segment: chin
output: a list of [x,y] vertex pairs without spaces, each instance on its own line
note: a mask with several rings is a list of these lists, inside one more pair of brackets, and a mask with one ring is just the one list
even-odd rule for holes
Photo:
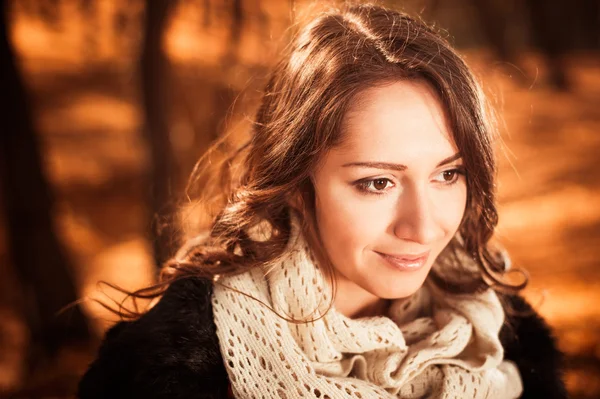
[[412,295],[420,289],[424,283],[430,269],[426,269],[426,273],[416,273],[412,276],[406,275],[396,276],[398,277],[384,279],[380,281],[374,281],[367,287],[362,287],[377,297],[384,299],[397,299],[410,297]]
[[401,289],[394,288],[390,289],[381,289],[376,292],[372,292],[373,294],[382,299],[389,299],[391,300],[405,298],[412,296],[423,284],[417,286],[411,287],[404,287]]

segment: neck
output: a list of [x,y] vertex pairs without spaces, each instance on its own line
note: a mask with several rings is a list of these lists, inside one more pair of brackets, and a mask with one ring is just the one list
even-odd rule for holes
[[372,294],[365,290],[361,287],[342,276],[336,273],[336,294],[334,304],[336,310],[345,316],[351,318],[367,317],[384,315],[387,309],[388,301]]

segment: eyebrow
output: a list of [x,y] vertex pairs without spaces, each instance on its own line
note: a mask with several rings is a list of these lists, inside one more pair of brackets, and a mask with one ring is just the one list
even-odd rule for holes
[[[361,167],[381,169],[403,171],[408,168],[406,165],[393,163],[383,162],[351,162],[343,165],[343,167]],[[448,164],[462,158],[462,156],[459,152],[447,158],[438,163],[436,167],[440,167]]]

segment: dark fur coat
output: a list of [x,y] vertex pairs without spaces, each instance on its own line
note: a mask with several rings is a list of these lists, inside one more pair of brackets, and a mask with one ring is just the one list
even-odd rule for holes
[[[90,366],[80,382],[78,395],[81,399],[104,398],[141,398],[145,399],[162,398],[227,398],[228,379],[220,353],[212,312],[210,297],[212,290],[211,282],[187,277],[172,284],[158,304],[138,320],[130,322],[121,322],[108,331],[96,359]],[[536,313],[526,316],[511,316],[501,332],[501,337],[505,350],[505,358],[514,361],[520,370],[524,386],[523,398],[559,399],[567,397],[561,374],[561,356],[556,347],[549,328]],[[507,302],[517,311],[530,311],[530,306],[519,296],[506,297]]]

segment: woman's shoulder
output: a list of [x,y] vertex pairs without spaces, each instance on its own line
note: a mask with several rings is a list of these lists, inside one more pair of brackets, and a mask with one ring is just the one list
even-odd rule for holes
[[[212,281],[190,277],[173,282],[160,301],[147,313],[136,321],[119,323],[109,330],[95,360],[84,376],[79,387],[79,398],[121,397],[142,396],[149,398],[171,397],[225,398],[228,384],[214,324],[211,305]],[[553,399],[567,398],[562,376],[562,355],[558,349],[550,328],[537,312],[519,295],[503,295],[502,300],[505,306],[507,319],[500,336],[505,352],[505,358],[516,363],[523,380],[524,389],[523,398],[541,397]]]
[[568,397],[564,383],[563,372],[563,355],[559,350],[551,329],[543,319],[521,295],[501,295],[506,315],[506,320],[500,333],[500,337],[505,353],[505,359],[513,361],[517,365],[523,381],[524,391],[523,398],[534,398],[540,397],[552,399],[560,399]]
[[138,320],[120,322],[108,331],[95,359],[79,383],[78,396],[83,399],[112,397],[181,398],[195,397],[204,398],[226,398],[227,377],[219,350],[211,304],[212,282],[203,279],[188,277],[172,283],[158,303]]

